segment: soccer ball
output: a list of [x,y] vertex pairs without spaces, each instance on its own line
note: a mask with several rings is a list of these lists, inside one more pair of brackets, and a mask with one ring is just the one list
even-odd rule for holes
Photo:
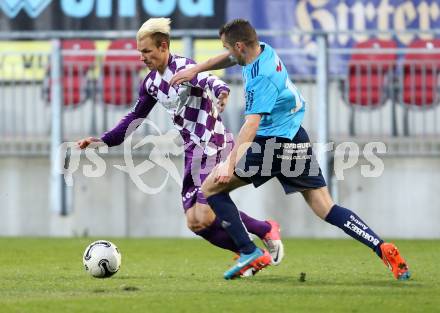
[[115,274],[119,270],[121,263],[121,255],[117,247],[112,242],[104,240],[99,240],[90,244],[85,250],[83,257],[83,263],[86,271],[92,276],[98,278],[106,278],[111,276]]

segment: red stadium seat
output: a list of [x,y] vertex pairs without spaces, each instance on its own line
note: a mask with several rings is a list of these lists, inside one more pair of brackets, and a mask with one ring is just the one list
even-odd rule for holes
[[138,54],[133,55],[123,54],[118,55],[110,52],[121,50],[127,50],[127,52],[135,52],[137,45],[136,40],[126,39],[119,39],[111,42],[108,48],[109,53],[104,57],[103,72],[103,101],[105,104],[122,105],[131,105],[137,97],[138,88],[139,84],[138,73],[144,66],[140,60]]
[[357,44],[352,48],[357,49],[378,49],[378,52],[360,53],[353,52],[348,64],[348,103],[354,106],[376,108],[385,103],[387,96],[387,90],[390,78],[390,74],[395,68],[397,55],[394,53],[381,53],[379,49],[395,49],[397,46],[394,41],[388,40],[371,39]]
[[432,107],[439,102],[438,91],[438,79],[440,71],[440,52],[429,53],[429,50],[436,49],[440,49],[440,39],[430,40],[423,40],[419,39],[412,42],[408,47],[410,49],[423,49],[424,53],[411,52],[407,53],[404,57],[402,68],[401,101],[407,107],[421,108],[422,107],[427,108]]
[[[389,51],[384,52],[380,49],[396,49],[397,45],[395,41],[389,40],[370,39],[364,42],[359,43],[353,46],[353,49],[357,49],[358,51],[353,52],[348,63],[348,70],[345,97],[347,102],[351,108],[351,115],[349,129],[350,135],[355,135],[354,115],[356,108],[369,109],[375,109],[381,107],[389,97],[393,86],[393,75],[396,65],[397,56],[395,52],[390,53]],[[397,135],[396,120],[395,114],[392,115],[392,131],[393,135]],[[370,50],[370,51],[362,52],[361,48]],[[393,102],[393,113],[395,104]],[[376,52],[371,50],[378,50]]]
[[64,56],[63,60],[64,70],[71,71],[75,73],[83,73],[87,71],[92,66],[95,61],[95,56],[93,52],[95,49],[95,45],[94,41],[88,40],[64,40],[62,43],[62,49],[65,50],[77,51],[82,50],[89,50],[93,53],[88,54],[70,55]]
[[[95,56],[93,52],[84,54],[84,50],[91,51],[95,51],[95,43],[90,40],[64,40],[62,43],[62,50],[71,52],[72,51],[79,51],[78,55],[72,54],[64,55],[63,58],[62,86],[63,90],[63,101],[65,106],[78,104],[84,102],[87,96],[87,74],[89,70],[93,65],[95,61]],[[51,97],[50,88],[51,84],[49,82],[47,92],[48,92],[47,99],[50,103]]]

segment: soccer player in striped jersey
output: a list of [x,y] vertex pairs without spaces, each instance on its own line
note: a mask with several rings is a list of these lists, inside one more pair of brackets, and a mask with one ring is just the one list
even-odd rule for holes
[[[171,86],[170,81],[174,74],[195,64],[193,60],[170,53],[170,18],[151,18],[144,23],[137,33],[137,48],[141,55],[141,61],[145,63],[150,71],[141,84],[138,99],[133,109],[111,130],[107,132],[100,138],[89,137],[78,141],[78,146],[83,149],[93,142],[102,142],[111,147],[121,144],[134,128],[129,125],[145,118],[157,103],[165,108],[184,141],[184,169],[182,193],[182,200],[189,229],[216,246],[239,253],[239,248],[223,227],[221,220],[216,217],[200,189],[201,185],[212,169],[229,154],[234,144],[232,134],[227,131],[219,114],[227,103],[229,92],[228,86],[217,77],[206,73],[201,73],[185,84],[178,86]],[[256,235],[262,240],[269,251],[263,250],[262,256],[252,264],[243,269],[238,275],[253,273],[270,264],[279,265],[283,256],[283,247],[278,223],[272,220],[260,221],[240,212],[240,218],[249,232]],[[208,89],[218,99],[216,104],[209,94]]]

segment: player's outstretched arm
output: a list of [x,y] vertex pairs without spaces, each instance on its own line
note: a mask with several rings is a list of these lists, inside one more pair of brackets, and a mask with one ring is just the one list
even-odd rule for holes
[[128,114],[124,116],[114,128],[106,132],[101,136],[101,140],[110,147],[116,146],[121,144],[128,136],[138,128],[157,102],[150,94],[146,93],[145,88],[141,87],[138,100],[137,100],[134,108]]
[[84,149],[91,145],[93,146],[95,144],[97,145],[104,144],[102,140],[100,138],[92,137],[86,137],[88,138],[84,138],[77,141],[77,147],[81,149]]
[[190,81],[192,79],[199,73],[207,71],[222,69],[235,65],[236,63],[235,59],[232,58],[228,51],[209,59],[202,63],[197,64],[194,66],[180,71],[175,74],[170,81],[170,85],[177,85],[186,82]]
[[259,125],[261,118],[261,114],[248,114],[244,123],[237,137],[234,147],[228,157],[226,161],[221,163],[215,168],[214,177],[214,181],[217,183],[229,183],[233,175],[235,167],[239,161],[245,154],[247,150],[251,145],[256,135]]

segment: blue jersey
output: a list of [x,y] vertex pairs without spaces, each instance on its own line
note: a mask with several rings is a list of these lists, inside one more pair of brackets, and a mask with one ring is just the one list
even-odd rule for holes
[[252,114],[261,114],[262,118],[257,131],[257,135],[275,137],[281,137],[292,139],[298,131],[303,119],[305,108],[305,102],[302,96],[295,86],[289,78],[286,68],[272,47],[265,43],[260,42],[262,50],[261,54],[251,63],[244,66],[242,72],[245,85],[245,90],[246,104],[245,115]]

